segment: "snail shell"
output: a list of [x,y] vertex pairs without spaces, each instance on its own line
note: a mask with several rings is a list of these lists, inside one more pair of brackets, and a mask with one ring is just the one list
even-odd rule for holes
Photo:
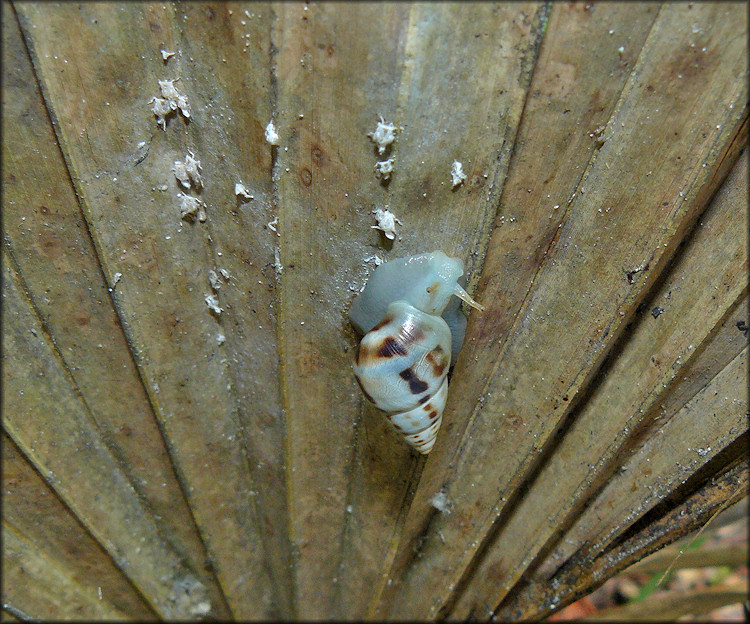
[[354,373],[365,397],[386,413],[387,420],[403,437],[408,444],[423,454],[427,454],[433,446],[442,421],[442,414],[447,400],[448,384],[447,376],[452,356],[460,348],[466,323],[458,301],[454,303],[451,296],[455,295],[475,307],[482,308],[468,296],[458,281],[463,273],[463,262],[437,251],[433,253],[392,260],[376,268],[362,294],[357,297],[350,312],[351,323],[364,335],[355,355]]
[[435,442],[438,431],[442,423],[442,414],[447,401],[448,391],[448,379],[445,378],[436,394],[431,397],[429,401],[407,412],[386,415],[387,420],[403,437],[407,443],[421,453],[426,455],[431,450]]

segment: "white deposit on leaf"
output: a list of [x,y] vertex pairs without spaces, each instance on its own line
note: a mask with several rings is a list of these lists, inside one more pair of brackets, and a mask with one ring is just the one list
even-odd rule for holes
[[211,288],[214,292],[219,290],[221,287],[221,281],[217,273],[213,270],[208,270],[208,278]]
[[395,126],[385,122],[381,115],[380,119],[374,132],[368,134],[372,141],[378,145],[378,153],[382,155],[387,150],[385,149],[395,141]]
[[206,295],[204,300],[206,304],[213,313],[217,315],[221,314],[223,310],[219,305],[217,297],[212,294],[208,294],[210,295]]
[[178,194],[180,201],[181,218],[192,222],[197,216],[200,222],[205,222],[206,218],[205,205],[203,201],[198,198],[180,193]]
[[377,208],[371,212],[375,214],[378,221],[377,225],[371,226],[371,228],[377,229],[383,232],[386,238],[393,240],[396,234],[395,227],[396,222],[403,225],[401,221],[387,208],[383,209]]
[[175,55],[175,52],[171,52],[164,49],[161,49],[160,51],[162,58],[165,63],[169,60],[168,59]]
[[274,269],[277,282],[278,281],[283,271],[283,266],[280,260],[280,251],[277,245],[274,249]]
[[253,195],[250,194],[248,190],[243,183],[239,182],[235,184],[235,189],[234,191],[236,196],[241,197],[247,201],[253,199]]
[[281,236],[280,235],[275,226],[278,224],[278,217],[275,217],[272,221],[267,224],[267,227],[277,234],[277,236]]
[[466,175],[462,169],[462,163],[459,161],[453,161],[451,171],[452,180],[452,184],[454,188],[460,184],[466,179]]
[[179,79],[175,79],[171,80],[160,80],[159,84],[161,92],[163,98],[167,99],[170,103],[171,108],[180,110],[184,117],[190,118],[191,114],[191,110],[187,96],[179,92],[174,85],[174,82]]
[[270,121],[266,127],[265,132],[265,138],[268,143],[272,145],[279,145],[279,136],[276,131],[273,121]]
[[221,267],[218,271],[210,270],[208,272],[208,278],[212,291],[217,292],[221,287],[222,283],[222,279],[228,282],[230,276],[228,271]]
[[161,98],[155,97],[150,100],[149,103],[153,103],[152,110],[153,114],[157,117],[157,122],[165,131],[166,127],[166,117],[173,111],[168,100]]
[[173,111],[179,110],[182,115],[186,118],[191,118],[191,108],[187,96],[179,92],[174,85],[176,78],[171,80],[158,80],[162,97],[154,97],[148,102],[153,104],[152,111],[157,118],[157,121],[164,131],[166,128],[166,117]]
[[202,179],[200,173],[202,168],[199,160],[195,159],[194,155],[190,150],[185,157],[184,162],[175,161],[173,169],[175,176],[184,188],[189,189],[191,185],[198,189],[202,187]]
[[434,495],[430,500],[430,503],[434,508],[443,513],[450,514],[450,502],[448,497],[446,493],[441,490]]
[[394,166],[395,158],[390,158],[384,161],[380,161],[376,162],[375,167],[377,177],[386,180],[390,179],[391,174],[394,170]]

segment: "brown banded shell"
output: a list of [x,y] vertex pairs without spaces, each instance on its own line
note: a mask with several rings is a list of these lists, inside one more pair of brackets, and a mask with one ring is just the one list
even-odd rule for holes
[[437,434],[442,422],[442,414],[447,401],[448,391],[448,382],[446,378],[435,395],[428,401],[410,411],[387,415],[387,419],[396,430],[401,433],[408,444],[423,454],[428,454],[434,444]]
[[425,453],[431,448],[440,423],[447,396],[447,376],[451,354],[451,333],[446,323],[440,316],[428,314],[403,301],[390,303],[383,320],[364,336],[356,354],[354,372],[366,397],[380,409],[389,413],[389,421],[403,434],[410,445]]
[[362,388],[372,402],[380,409],[387,412],[401,412],[413,409],[429,398],[436,394],[447,374],[450,360],[451,338],[449,327],[441,317],[424,313],[404,301],[391,303],[383,320],[364,336],[359,346],[355,361],[354,371]]

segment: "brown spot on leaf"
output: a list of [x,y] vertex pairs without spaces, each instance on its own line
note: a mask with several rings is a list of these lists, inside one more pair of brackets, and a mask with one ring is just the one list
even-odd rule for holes
[[504,567],[504,562],[502,558],[499,558],[496,562],[490,565],[488,569],[488,577],[499,580],[504,578],[507,576],[507,572]]
[[265,515],[264,520],[264,522],[266,533],[271,538],[274,534],[274,527],[273,523],[269,517]]
[[39,236],[39,243],[42,253],[49,258],[54,258],[62,254],[62,245],[55,233],[50,231],[44,231]]
[[317,145],[313,145],[311,149],[311,155],[314,163],[317,167],[321,167],[327,164],[329,160],[327,155],[321,147]]
[[174,311],[170,311],[167,316],[167,320],[166,321],[167,325],[171,328],[170,332],[171,334],[171,330],[175,329],[176,327],[181,321],[176,315]]
[[514,430],[518,430],[526,425],[525,420],[519,415],[512,411],[506,414],[505,421],[508,427]]
[[299,175],[300,179],[305,187],[309,187],[312,182],[312,174],[310,170],[306,167],[301,170]]
[[321,369],[323,365],[322,357],[317,347],[313,344],[308,342],[298,345],[295,361],[298,373],[300,377],[305,377]]

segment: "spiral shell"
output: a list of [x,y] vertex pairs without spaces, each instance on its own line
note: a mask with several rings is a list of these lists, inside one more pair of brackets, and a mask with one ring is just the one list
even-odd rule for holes
[[447,379],[451,350],[451,331],[442,317],[425,313],[401,300],[390,304],[382,321],[366,334],[360,343],[355,358],[354,372],[365,396],[379,408],[388,413],[387,419],[405,438],[410,445],[424,454],[432,448],[441,421],[447,395]]
[[460,349],[467,321],[452,295],[482,310],[468,295],[458,282],[464,271],[462,261],[437,252],[393,260],[380,266],[376,269],[362,294],[355,300],[350,313],[351,322],[364,336],[357,350],[354,368],[355,376],[366,398],[386,413],[387,420],[403,437],[406,442],[422,454],[428,454],[434,444],[447,400],[448,385],[447,374],[452,361],[452,353]]
[[448,391],[448,379],[446,378],[440,386],[436,394],[431,397],[429,401],[407,412],[386,415],[387,420],[403,437],[406,442],[422,454],[429,453],[435,442],[438,431],[442,423],[442,415],[447,401]]

